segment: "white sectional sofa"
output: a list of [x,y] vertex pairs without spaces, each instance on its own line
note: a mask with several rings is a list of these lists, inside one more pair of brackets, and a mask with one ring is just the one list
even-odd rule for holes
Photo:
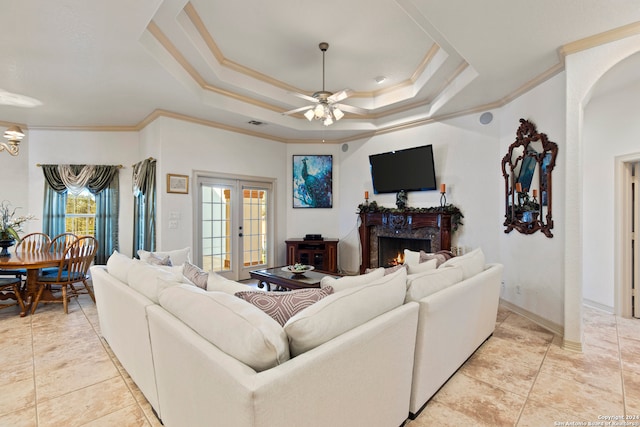
[[435,269],[435,263],[409,267],[392,273],[379,269],[367,275],[323,280],[322,287],[331,286],[334,292],[293,316],[282,326],[256,307],[232,294],[247,287],[212,274],[203,289],[179,282],[179,267],[147,267],[140,261],[112,255],[107,266],[95,266],[91,268],[102,334],[124,367],[142,391],[166,426],[328,426],[400,426],[409,417],[413,418],[445,382],[493,332],[497,313],[502,267],[498,264],[485,265],[483,251],[477,250],[463,256],[454,258]]
[[409,410],[418,310],[418,303],[405,304],[406,272],[381,277],[366,284],[331,294],[290,318],[283,327],[255,306],[223,291],[208,291],[172,280],[175,267],[155,267],[142,265],[141,261],[120,259],[121,264],[132,263],[128,268],[111,259],[107,266],[94,266],[91,270],[102,334],[124,367],[149,401],[165,426],[355,426],[399,426],[405,421]]
[[410,418],[414,419],[430,399],[493,332],[495,328],[503,268],[501,264],[486,264],[482,250],[478,249],[460,257],[452,258],[437,269],[409,276],[407,282],[407,302],[416,301],[420,306],[414,363],[410,408]]

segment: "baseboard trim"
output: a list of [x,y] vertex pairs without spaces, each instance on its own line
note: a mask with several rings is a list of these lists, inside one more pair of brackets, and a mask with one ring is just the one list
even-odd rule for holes
[[507,301],[500,298],[500,304],[511,311],[528,319],[551,332],[557,335],[562,338],[564,337],[564,328],[563,326],[550,321],[525,309]]
[[578,342],[575,342],[563,339],[562,348],[566,350],[581,353],[582,351],[582,343]]
[[592,300],[588,299],[583,299],[583,305],[586,306],[611,314],[614,314],[614,308],[610,306],[602,304]]

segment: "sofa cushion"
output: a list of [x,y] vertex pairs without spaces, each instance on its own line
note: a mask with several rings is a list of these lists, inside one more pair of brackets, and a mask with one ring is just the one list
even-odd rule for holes
[[330,295],[326,297],[290,318],[283,327],[289,339],[289,346],[292,356],[296,356],[314,348],[331,339],[403,304],[406,291],[406,269],[401,269],[395,273],[381,277],[366,284],[350,288]]
[[437,267],[438,260],[434,258],[428,261],[417,263],[419,264],[408,264],[407,266],[408,270],[408,274],[416,274],[436,269]]
[[441,265],[440,268],[444,267],[459,266],[463,269],[463,279],[467,279],[483,271],[485,267],[485,257],[481,248],[478,248],[464,255],[452,258]]
[[385,269],[381,267],[363,275],[347,276],[337,278],[329,276],[325,276],[321,279],[320,286],[322,288],[329,286],[333,288],[334,292],[338,292],[343,290],[348,289],[369,283],[385,275]]
[[275,292],[249,291],[237,292],[235,295],[256,306],[277,321],[280,325],[284,325],[292,316],[316,302],[333,293],[333,289],[329,286],[321,289],[314,288],[312,289],[299,289],[286,292]]
[[415,265],[420,263],[420,252],[418,251],[412,251],[408,249],[404,249],[403,255],[404,257],[404,264],[409,265]]
[[138,250],[137,253],[140,259],[141,260],[147,262],[152,253],[161,258],[169,257],[172,263],[172,265],[177,266],[191,261],[190,256],[190,247],[185,248],[176,250],[168,251],[151,252],[143,250]]
[[248,286],[232,280],[226,278],[212,271],[208,273],[207,286],[206,291],[217,291],[222,292],[233,295],[238,292],[246,291],[250,289]]
[[191,284],[197,286],[202,289],[207,289],[207,285],[209,273],[203,270],[199,267],[189,262],[185,262],[183,268],[183,275],[186,280]]
[[[400,269],[405,268],[407,268],[407,265],[403,264],[399,264],[391,267],[384,267],[384,275],[392,274]],[[368,274],[378,269],[376,268],[368,268],[365,270],[365,274]]]
[[438,267],[445,262],[453,257],[453,255],[450,251],[442,250],[435,253],[427,253],[423,251],[420,251],[419,262],[422,263],[428,261],[432,259],[437,259],[437,266]]
[[412,274],[407,276],[407,289],[405,298],[405,302],[414,301],[418,301],[425,297],[463,280],[463,272],[461,267],[451,267],[449,268],[442,268],[431,270],[417,274]]
[[145,260],[146,263],[153,265],[172,266],[173,264],[171,260],[169,255],[162,257],[154,253],[151,253]]
[[154,266],[137,260],[134,265],[130,268],[128,275],[128,282],[130,287],[148,298],[155,303],[158,303],[158,295],[160,291],[164,289],[164,284],[159,282],[158,279],[162,279],[166,282],[182,282],[182,266]]
[[280,364],[289,359],[289,349],[286,335],[282,327],[269,316],[256,307],[237,297],[221,292],[208,292],[193,286],[184,284],[179,286],[167,288],[160,295],[159,299],[162,306],[211,343],[226,353],[257,371],[268,369]]
[[107,261],[107,270],[109,274],[113,276],[125,284],[128,284],[128,275],[130,268],[138,262],[138,261],[120,253],[118,251],[114,251]]

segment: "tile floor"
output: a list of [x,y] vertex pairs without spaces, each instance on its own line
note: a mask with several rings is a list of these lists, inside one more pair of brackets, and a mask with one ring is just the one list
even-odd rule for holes
[[[465,364],[434,397],[417,419],[406,423],[407,427],[440,425],[537,426],[580,425],[596,425],[605,416],[640,416],[640,320],[623,319],[591,308],[585,309],[585,340],[583,354],[563,350],[557,337],[520,316],[501,307],[495,333]],[[100,336],[96,307],[86,295],[77,302],[71,302],[69,315],[65,315],[59,304],[41,305],[34,316],[20,318],[16,307],[0,310],[0,426],[161,426],[143,396],[124,371]],[[626,420],[638,424],[640,420]]]

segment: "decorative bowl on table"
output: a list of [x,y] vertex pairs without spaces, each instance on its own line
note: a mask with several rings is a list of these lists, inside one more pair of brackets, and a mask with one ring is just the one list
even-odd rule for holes
[[284,271],[290,272],[296,275],[301,275],[309,271],[314,270],[314,266],[301,264],[293,264],[295,265],[286,266],[281,269]]

